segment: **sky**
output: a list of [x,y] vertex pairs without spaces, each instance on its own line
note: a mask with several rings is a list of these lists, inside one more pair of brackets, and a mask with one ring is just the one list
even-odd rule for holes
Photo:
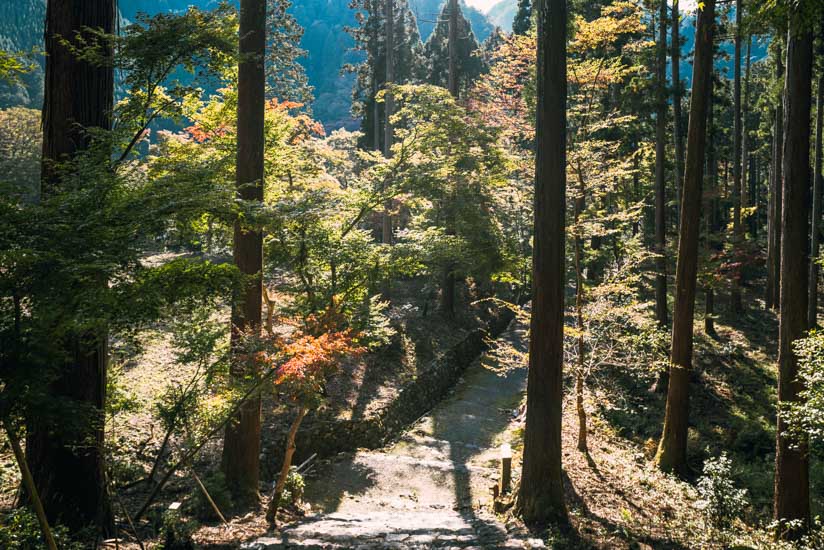
[[[499,0],[466,0],[466,3],[471,6],[476,8],[485,13],[489,11],[490,8],[496,4]],[[514,3],[518,0],[510,0]]]

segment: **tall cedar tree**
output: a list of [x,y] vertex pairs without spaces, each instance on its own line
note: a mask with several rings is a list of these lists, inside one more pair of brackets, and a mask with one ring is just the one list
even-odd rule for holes
[[[479,44],[472,30],[470,23],[464,15],[458,2],[447,1],[438,19],[438,23],[424,47],[425,65],[421,79],[429,83],[449,89],[450,75],[450,28],[455,27],[456,38],[454,42],[455,84],[458,91],[458,95],[462,95],[470,86],[485,70]],[[456,17],[456,23],[451,20]],[[451,7],[454,3],[455,9]]]
[[660,327],[666,327],[668,321],[666,263],[665,255],[666,249],[666,231],[665,212],[666,208],[665,187],[666,141],[667,119],[666,76],[667,28],[666,22],[667,4],[666,0],[661,0],[659,4],[659,27],[657,55],[657,97],[655,172],[655,239],[657,258],[655,287],[656,303],[656,318]]
[[[26,455],[36,487],[50,521],[59,521],[74,530],[93,525],[106,534],[113,530],[113,520],[105,480],[103,448],[105,415],[104,411],[108,356],[108,336],[104,328],[71,335],[65,337],[66,360],[49,390],[58,399],[71,403],[90,418],[83,418],[83,429],[66,431],[57,419],[38,416],[28,420]],[[47,5],[45,40],[46,61],[43,115],[43,196],[60,186],[60,173],[55,167],[89,146],[91,140],[85,128],[110,129],[113,104],[114,74],[112,66],[101,66],[80,58],[61,41],[68,39],[74,46],[83,47],[76,37],[87,35],[87,29],[97,29],[109,34],[115,32],[116,0],[50,0]],[[106,285],[104,279],[89,284]]]
[[512,29],[513,33],[517,35],[526,35],[529,31],[531,27],[532,17],[532,0],[518,0],[518,8],[513,22]]
[[[266,0],[241,0],[239,28],[240,59],[238,75],[236,184],[238,197],[244,201],[263,202],[264,149],[264,116],[266,81],[264,66],[266,35]],[[240,272],[248,276],[243,294],[233,300],[231,318],[231,339],[235,357],[232,364],[232,376],[240,382],[255,374],[248,372],[248,366],[241,358],[241,342],[244,332],[259,330],[261,322],[262,280],[262,232],[258,229],[246,227],[239,218],[234,225],[233,257]],[[259,396],[247,401],[239,410],[235,419],[227,425],[222,456],[222,468],[230,491],[238,505],[245,506],[256,504],[259,499],[260,413],[261,405]]]
[[[766,307],[770,309],[778,309],[780,288],[780,258],[783,164],[783,140],[784,110],[783,91],[774,108],[771,152],[770,199],[768,209],[767,271],[765,298]],[[779,36],[771,47],[775,60],[775,78],[779,83],[784,76],[782,48],[783,39]]]
[[566,148],[567,48],[567,0],[541,0],[537,5],[538,35],[534,233],[532,312],[530,331],[527,408],[521,483],[518,498],[518,508],[525,521],[532,523],[563,522],[567,520],[561,462],[562,453],[561,432],[563,388],[563,343],[565,264]]
[[[798,401],[802,385],[798,378],[798,360],[792,349],[793,342],[803,337],[807,329],[809,228],[810,148],[811,87],[813,62],[813,31],[803,17],[800,8],[791,9],[786,52],[784,142],[784,162],[781,257],[778,367],[779,372],[778,389],[779,404]],[[777,425],[774,489],[774,519],[779,520],[802,520],[804,528],[780,529],[781,538],[797,539],[810,522],[809,485],[809,461],[805,441],[794,441],[786,434],[788,427],[786,419],[779,414]]]
[[[733,108],[733,197],[733,253],[737,261],[742,256],[743,228],[741,220],[742,200],[742,125],[741,92],[741,56],[742,4],[741,0],[736,0],[736,6],[733,67],[734,71]],[[740,273],[734,279],[731,290],[731,309],[735,312],[741,312],[743,308],[740,283]]]
[[715,0],[707,0],[699,11],[697,23],[687,144],[684,185],[680,219],[680,235],[675,283],[676,289],[671,346],[670,373],[663,432],[655,461],[662,470],[683,474],[687,473],[686,449],[689,408],[689,387],[692,358],[694,313],[702,194],[702,186],[707,138],[707,124],[710,99],[713,59],[713,37],[715,21]]
[[[459,28],[459,20],[463,20],[457,0],[449,0],[444,9],[448,11],[447,56],[447,88],[451,96],[458,100],[459,94],[458,58],[459,52],[458,38]],[[447,264],[443,277],[443,286],[441,296],[441,310],[450,317],[454,314],[455,298],[455,265]],[[447,235],[455,235],[455,212],[446,212],[446,218],[445,231]],[[434,37],[434,33],[427,46],[431,43]],[[454,205],[455,201],[451,200],[450,204]]]
[[[375,102],[375,96],[385,87],[387,71],[386,64],[386,41],[387,31],[385,17],[388,0],[353,0],[349,5],[356,11],[357,27],[347,29],[355,41],[355,50],[363,54],[364,61],[358,65],[345,67],[346,70],[354,72],[357,76],[353,91],[353,113],[361,118],[361,130],[363,134],[359,145],[378,151],[384,151],[384,112],[385,102]],[[422,79],[422,46],[415,16],[410,10],[407,0],[394,0],[392,9],[395,23],[393,34],[393,64],[392,73],[395,84],[411,83]]]
[[[667,39],[667,27],[666,22],[667,0],[660,0],[659,11],[658,39],[656,61],[656,128],[655,165],[654,248],[656,255],[655,300],[655,315],[659,328],[665,329],[668,323],[666,257],[666,177],[665,173],[666,157],[667,114],[668,110],[666,89]],[[667,391],[669,376],[668,370],[663,370],[659,373],[653,390],[662,394]]]
[[671,49],[672,71],[673,119],[673,134],[675,158],[674,177],[675,186],[676,208],[680,207],[683,183],[684,157],[684,151],[682,121],[682,108],[681,104],[682,92],[680,74],[681,41],[680,36],[680,29],[681,21],[679,9],[679,0],[673,0],[671,18]]
[[820,251],[822,195],[824,191],[824,179],[822,179],[822,132],[824,128],[824,20],[819,30],[818,57],[820,63],[817,90],[815,148],[813,166],[813,207],[811,235],[812,240],[811,247],[811,257],[809,279],[808,325],[811,329],[817,326],[819,266],[817,260]]

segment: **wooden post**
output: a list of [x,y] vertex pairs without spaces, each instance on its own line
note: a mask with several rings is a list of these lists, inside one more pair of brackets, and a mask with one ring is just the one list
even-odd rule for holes
[[504,443],[501,447],[501,469],[499,481],[498,492],[501,495],[509,492],[511,487],[511,470],[512,456],[510,444]]

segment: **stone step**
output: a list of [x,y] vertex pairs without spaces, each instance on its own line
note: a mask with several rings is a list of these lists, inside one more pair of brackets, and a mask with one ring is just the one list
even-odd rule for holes
[[452,510],[415,510],[401,513],[376,511],[367,515],[335,513],[309,518],[299,524],[287,526],[278,534],[244,544],[241,548],[245,550],[276,550],[316,548],[321,549],[335,549],[339,548],[358,549],[479,548],[545,548],[541,540],[518,535],[508,535],[503,525],[493,518],[481,518],[468,514],[464,516]]

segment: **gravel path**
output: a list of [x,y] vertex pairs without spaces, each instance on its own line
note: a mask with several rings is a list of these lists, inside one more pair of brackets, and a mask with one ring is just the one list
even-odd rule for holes
[[286,526],[274,536],[266,537],[244,545],[246,550],[274,550],[293,548],[381,549],[386,548],[545,548],[540,540],[531,538],[513,524],[505,525],[490,512],[491,488],[497,480],[499,448],[502,443],[515,441],[513,415],[521,400],[526,384],[526,366],[517,357],[517,352],[524,352],[526,327],[516,322],[498,339],[505,348],[517,350],[515,354],[486,353],[469,367],[452,395],[414,425],[392,445],[379,451],[363,451],[320,465],[307,484],[306,499],[314,511],[300,522]]

